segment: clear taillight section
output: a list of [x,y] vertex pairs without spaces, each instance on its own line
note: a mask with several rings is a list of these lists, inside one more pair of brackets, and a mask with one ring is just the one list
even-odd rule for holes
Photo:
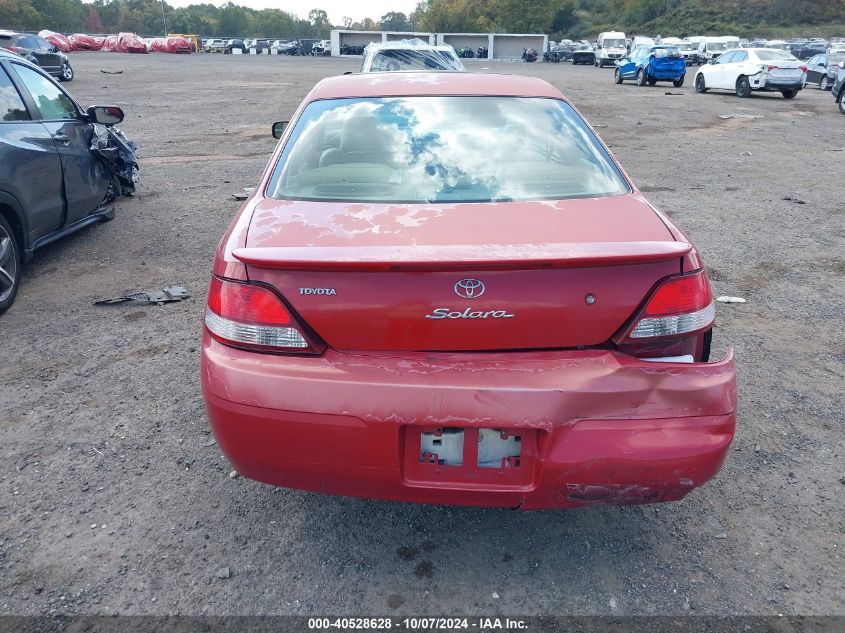
[[214,276],[210,285],[205,320],[205,324],[210,334],[221,343],[257,351],[285,352],[301,354],[320,354],[323,346],[314,341],[278,296],[266,287],[222,279]]
[[632,339],[673,336],[690,333],[708,328],[713,322],[715,317],[715,307],[711,304],[705,308],[688,314],[680,315],[641,319],[628,335]]

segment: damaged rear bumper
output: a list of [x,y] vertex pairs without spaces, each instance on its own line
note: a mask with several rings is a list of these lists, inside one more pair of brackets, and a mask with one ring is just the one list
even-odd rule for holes
[[329,350],[323,357],[285,357],[243,352],[222,345],[204,336],[202,355],[202,386],[213,431],[223,452],[241,474],[257,480],[286,487],[336,494],[417,502],[536,509],[615,503],[646,503],[677,500],[713,477],[722,464],[734,434],[736,401],[735,372],[732,354],[715,363],[651,363],[607,351],[574,351],[494,354],[352,354]]

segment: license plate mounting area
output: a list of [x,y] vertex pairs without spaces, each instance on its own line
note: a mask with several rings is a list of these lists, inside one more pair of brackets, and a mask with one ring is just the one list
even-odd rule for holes
[[535,476],[536,464],[536,431],[532,429],[512,429],[465,427],[429,427],[407,426],[403,430],[403,477],[408,485],[426,485],[436,482],[446,487],[521,490],[530,488]]

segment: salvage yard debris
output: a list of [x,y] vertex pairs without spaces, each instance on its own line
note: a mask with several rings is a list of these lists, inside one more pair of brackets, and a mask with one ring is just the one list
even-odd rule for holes
[[717,116],[721,119],[730,119],[735,118],[752,120],[757,119],[764,118],[763,115],[743,114],[721,114]]
[[128,302],[132,302],[146,304],[161,304],[181,301],[190,297],[189,291],[183,287],[179,286],[168,286],[161,289],[152,290],[124,295],[116,298],[96,301],[93,305],[110,305]]
[[724,303],[746,303],[745,299],[741,297],[731,296],[720,296],[716,298],[716,301]]

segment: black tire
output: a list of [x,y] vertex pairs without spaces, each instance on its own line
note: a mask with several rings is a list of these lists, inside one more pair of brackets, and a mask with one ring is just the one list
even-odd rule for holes
[[839,110],[841,114],[845,115],[845,88],[840,93],[837,100]]
[[9,309],[14,302],[20,282],[21,260],[20,247],[14,232],[9,224],[1,214],[0,216],[0,314]]
[[647,80],[648,85],[651,86],[655,86],[657,83],[657,79],[655,79],[651,77],[650,76]]
[[748,98],[751,94],[751,89],[750,82],[747,76],[741,76],[736,80],[735,91],[737,96],[741,98]]
[[673,80],[673,86],[677,88],[683,87],[684,83],[684,77],[681,78],[677,80]]
[[709,90],[706,86],[705,79],[703,75],[699,73],[696,77],[694,84],[696,92],[702,94],[707,92]]
[[636,86],[644,87],[647,83],[647,76],[644,69],[640,69],[637,73],[636,78]]
[[74,78],[74,72],[72,68],[68,62],[63,62],[62,66],[61,73],[58,78],[60,82],[71,82]]
[[830,85],[829,78],[826,74],[820,79],[819,84],[819,88],[824,91],[829,89],[833,86]]
[[620,69],[617,67],[614,72],[614,80],[616,84],[622,84],[623,82],[623,78]]
[[784,99],[792,99],[797,95],[799,91],[796,89],[791,89],[787,90],[782,90],[781,93]]

